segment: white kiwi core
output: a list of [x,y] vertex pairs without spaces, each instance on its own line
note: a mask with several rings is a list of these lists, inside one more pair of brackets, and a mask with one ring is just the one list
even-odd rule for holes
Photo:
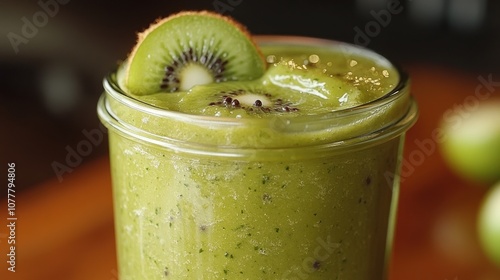
[[181,91],[187,91],[193,87],[197,85],[201,85],[208,84],[214,82],[214,79],[212,75],[204,66],[194,63],[190,63],[181,70],[179,74],[180,86],[179,86]]
[[245,93],[234,98],[239,101],[241,105],[252,106],[257,101],[255,100],[259,100],[262,102],[261,106],[270,106],[273,104],[269,98],[260,94],[250,93]]

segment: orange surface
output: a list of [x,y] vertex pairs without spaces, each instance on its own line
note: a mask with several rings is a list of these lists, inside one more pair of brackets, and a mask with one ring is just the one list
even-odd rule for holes
[[[432,138],[432,134],[438,126],[441,114],[455,105],[463,103],[467,96],[472,96],[479,83],[476,76],[454,71],[423,66],[409,68],[413,80],[412,89],[420,107],[420,119],[407,135],[407,143],[404,157],[411,165],[402,184],[394,250],[391,268],[390,279],[419,280],[435,279],[444,280],[496,280],[500,279],[500,270],[488,262],[478,246],[475,230],[475,222],[478,206],[485,192],[484,186],[475,186],[460,179],[447,168],[437,149],[429,153],[420,161],[411,160],[411,153],[421,149],[416,143]],[[108,158],[105,157],[77,168],[60,183],[55,179],[16,195],[16,273],[7,272],[7,256],[8,250],[6,225],[0,231],[0,254],[2,261],[0,279],[18,279],[117,280],[112,211],[112,204]],[[7,225],[7,200],[1,200],[0,220]],[[20,171],[16,176],[23,176]]]

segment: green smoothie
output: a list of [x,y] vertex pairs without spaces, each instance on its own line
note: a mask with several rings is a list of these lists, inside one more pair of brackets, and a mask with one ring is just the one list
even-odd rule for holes
[[[407,81],[393,65],[383,58],[367,50],[336,42],[294,37],[261,37],[258,41],[267,64],[263,77],[246,81],[199,85],[186,92],[135,95],[122,88],[120,71],[105,80],[106,93],[100,100],[99,115],[108,128],[113,185],[117,250],[120,279],[372,279],[385,279],[390,249],[399,182],[398,176],[404,133],[416,119],[416,108],[410,97]],[[239,98],[238,106],[228,104]]]

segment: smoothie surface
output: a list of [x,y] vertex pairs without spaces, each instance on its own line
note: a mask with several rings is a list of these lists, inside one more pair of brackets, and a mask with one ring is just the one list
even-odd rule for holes
[[[138,95],[130,94],[133,98],[162,109],[197,115],[240,118],[244,117],[263,118],[279,115],[292,116],[321,114],[353,107],[370,102],[379,98],[390,92],[397,84],[400,78],[394,66],[387,61],[377,56],[371,57],[366,54],[362,55],[358,49],[341,44],[329,46],[306,46],[298,44],[277,44],[272,45],[265,44],[260,47],[267,63],[267,69],[264,75],[258,79],[247,81],[233,81],[194,86],[190,90],[170,93],[164,92],[148,95]],[[226,98],[239,99],[239,106],[232,106],[230,101],[227,105]],[[258,99],[261,106],[255,106]]]

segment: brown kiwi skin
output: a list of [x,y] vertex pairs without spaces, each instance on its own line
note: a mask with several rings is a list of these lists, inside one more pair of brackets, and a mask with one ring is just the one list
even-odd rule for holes
[[[159,18],[147,28],[144,31],[137,33],[137,41],[133,48],[127,57],[134,57],[136,52],[140,45],[140,44],[147,36],[151,31],[155,30],[157,26],[175,18],[187,15],[200,15],[209,16],[227,21],[237,27],[249,40],[253,44],[265,66],[268,64],[265,62],[265,58],[262,52],[256,43],[251,34],[246,27],[237,21],[233,18],[229,16],[219,14],[211,11],[205,10],[196,11],[194,10],[190,10],[186,11],[182,11],[163,18]],[[126,70],[126,76],[128,76],[129,70],[129,63]]]

